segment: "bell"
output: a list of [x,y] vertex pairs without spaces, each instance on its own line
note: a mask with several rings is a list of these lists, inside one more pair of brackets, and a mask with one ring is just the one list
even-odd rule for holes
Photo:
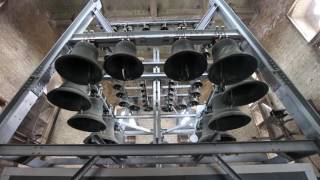
[[174,98],[174,92],[170,91],[168,93],[168,97],[172,99]]
[[162,24],[160,28],[160,30],[169,30],[169,29],[166,24]]
[[128,80],[133,80],[139,78],[142,74],[144,70],[144,67],[141,61],[136,57],[136,53],[137,53],[136,47],[132,42],[125,40],[124,40],[117,43],[112,54],[110,56],[106,57],[105,56],[104,68],[107,73],[111,76],[116,79],[125,81]]
[[55,67],[58,73],[65,79],[72,82],[79,84],[85,85],[89,84],[94,84],[102,80],[103,75],[102,70],[98,64],[97,65],[98,52],[97,48],[93,45],[89,43],[85,42],[78,42],[72,50],[70,54],[64,55],[58,58],[55,63]]
[[231,135],[224,132],[221,132],[212,130],[208,127],[208,123],[210,116],[209,117],[209,118],[205,115],[203,119],[201,121],[201,128],[202,128],[201,132],[201,136],[199,140],[199,142],[232,142],[236,141],[236,138]]
[[225,91],[223,95],[223,99],[224,101],[227,105],[236,106],[240,106],[249,104],[258,100],[265,96],[268,92],[268,86],[266,83],[249,78],[249,79],[233,85],[227,86]]
[[89,89],[87,85],[81,85],[75,84],[71,82],[64,82],[60,87],[53,90],[48,93],[47,96],[48,100],[53,104],[61,108],[66,109],[72,111],[88,110],[91,106],[91,103],[88,94]]
[[84,144],[100,144],[97,140],[98,137],[97,137],[96,133],[91,133],[90,135],[86,137],[83,141]]
[[139,111],[140,110],[140,106],[138,106],[138,100],[140,99],[136,98],[133,98],[131,104],[130,102],[129,109],[132,111]]
[[135,104],[131,104],[130,106],[129,104],[129,109],[132,111],[139,111],[140,109],[140,107]]
[[200,136],[199,142],[212,142],[216,137],[217,136],[216,131],[212,130],[208,127],[208,124],[209,120],[207,114],[206,114],[200,122],[200,129],[201,130],[197,131],[199,137]]
[[223,131],[231,130],[236,129],[242,127],[246,125],[251,121],[251,117],[244,113],[237,107],[232,107],[227,105],[223,103],[222,94],[218,94],[213,98],[212,103],[213,101],[212,106],[213,112],[209,114],[207,114],[209,121],[208,127],[212,129],[212,130]]
[[201,88],[203,85],[203,83],[199,80],[195,81],[194,81],[191,86],[193,88]]
[[227,133],[223,132],[219,132],[219,136],[221,136],[216,140],[219,142],[234,142],[238,140],[233,136]]
[[166,105],[161,108],[163,112],[172,112],[173,110],[172,106],[168,105]]
[[199,88],[193,88],[193,90],[192,88],[190,92],[191,96],[196,97],[200,97],[201,96],[201,92]]
[[68,125],[76,129],[89,132],[98,132],[103,130],[106,129],[106,125],[103,119],[102,120],[103,108],[103,104],[102,100],[94,97],[90,97],[91,105],[92,103],[91,108],[85,111],[79,113],[71,117],[68,121]]
[[120,91],[116,93],[116,97],[121,98],[123,98],[125,95],[126,94],[122,91]]
[[153,111],[153,107],[149,106],[146,106],[146,108],[145,106],[143,110],[147,112]]
[[199,101],[198,101],[197,97],[190,97],[189,102],[190,106],[195,106],[199,105]]
[[180,97],[178,99],[178,105],[176,107],[177,110],[183,110],[187,108],[187,103],[185,99],[186,98]]
[[130,105],[128,101],[124,99],[121,99],[118,105],[121,107],[129,107]]
[[143,31],[149,31],[150,30],[150,26],[146,24],[144,24],[142,30]]
[[113,89],[118,90],[122,90],[123,88],[124,87],[120,84],[114,84],[113,87]]
[[113,119],[111,118],[104,118],[104,119],[106,123],[106,129],[103,131],[96,133],[102,140],[103,138],[104,143],[107,144],[117,144],[119,143],[116,137],[115,138],[115,133],[114,129],[115,123]]
[[176,41],[175,41],[172,47],[171,52],[172,50],[172,54],[166,61],[164,67],[164,71],[167,76],[171,79],[178,81],[189,81],[197,78],[201,76],[207,68],[207,62],[206,57],[202,54],[200,53],[195,51],[194,47],[190,41],[186,39],[180,39]]
[[118,143],[120,144],[124,144],[125,140],[124,134],[119,131],[115,131],[115,136],[116,138]]
[[255,71],[257,69],[258,63],[257,59],[251,55],[242,51],[236,41],[229,39],[223,39],[215,44],[212,48],[212,54],[214,62],[211,66],[208,71],[208,79],[213,83],[219,85],[221,84],[228,85],[236,83],[246,79],[252,75]]

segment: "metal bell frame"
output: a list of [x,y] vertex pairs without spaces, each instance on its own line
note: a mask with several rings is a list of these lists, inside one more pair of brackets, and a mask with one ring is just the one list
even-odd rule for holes
[[[68,155],[75,156],[88,155],[93,156],[75,176],[79,178],[93,165],[98,155],[145,155],[151,156],[176,155],[226,154],[254,152],[267,153],[289,152],[314,154],[319,152],[318,143],[312,139],[320,137],[320,116],[305,99],[269,54],[264,49],[245,25],[224,0],[209,0],[210,6],[207,12],[200,20],[181,21],[177,20],[169,21],[145,21],[144,24],[157,24],[172,23],[189,25],[193,23],[197,24],[195,30],[172,31],[168,30],[156,32],[151,31],[137,32],[114,32],[112,26],[118,24],[109,22],[100,11],[102,5],[99,0],[89,0],[87,4],[42,60],[40,65],[31,75],[4,110],[0,116],[0,156],[32,156],[36,155],[43,156],[63,156]],[[300,129],[309,140],[269,141],[236,142],[232,143],[184,144],[170,144],[126,145],[120,146],[110,145],[89,146],[81,145],[28,145],[6,145],[13,135],[32,106],[42,94],[46,85],[50,80],[54,71],[53,65],[57,57],[67,53],[70,49],[69,45],[84,40],[88,40],[98,43],[110,43],[119,42],[122,38],[134,40],[137,46],[151,44],[155,46],[173,43],[169,40],[177,39],[183,36],[197,44],[209,43],[213,40],[222,36],[243,41],[242,48],[254,55],[259,61],[259,71],[271,89],[279,97],[289,113],[291,113]],[[154,142],[161,142],[162,133],[160,123],[162,118],[193,117],[197,115],[161,114],[160,108],[156,102],[160,102],[161,79],[167,78],[165,74],[158,72],[157,67],[153,73],[145,73],[141,75],[141,79],[152,80],[153,115],[136,116],[138,118],[154,118],[154,127],[152,132],[139,126],[139,132],[125,131],[126,134],[134,135],[143,134],[154,134]],[[217,12],[221,16],[228,29],[224,30],[205,30],[213,17]],[[105,33],[83,33],[87,27],[95,17]],[[225,163],[221,163],[221,158],[217,158],[228,174],[236,179],[240,179],[234,171]],[[104,98],[100,96],[104,101],[104,106],[115,119],[120,117],[112,113],[112,108]],[[172,133],[194,133],[194,129],[190,130],[176,128]],[[153,66],[158,67],[162,65],[159,56],[154,56]],[[141,26],[141,22],[125,22],[126,26]],[[215,93],[211,93],[207,101],[209,105]],[[112,78],[108,75],[104,75],[103,79],[108,80]],[[120,118],[134,118],[135,116],[124,116]],[[206,77],[207,73],[203,73],[202,78]],[[121,28],[125,24],[118,23]]]

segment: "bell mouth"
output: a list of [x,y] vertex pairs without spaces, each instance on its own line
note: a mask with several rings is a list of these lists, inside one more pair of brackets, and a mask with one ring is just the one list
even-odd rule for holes
[[117,92],[116,95],[116,97],[121,98],[125,96],[126,95],[122,92]]
[[97,132],[102,131],[106,129],[106,126],[102,119],[101,120],[98,116],[86,114],[78,114],[72,117],[67,121],[68,125],[74,128],[82,131],[91,132]]
[[164,112],[172,112],[173,110],[173,108],[166,106],[164,106],[160,109]]
[[121,107],[129,107],[129,103],[125,101],[120,101],[118,105]]
[[93,84],[97,83],[102,80],[103,76],[102,70],[97,63],[92,60],[77,55],[71,54],[63,56],[62,56],[56,60],[55,65],[55,67],[57,71],[61,76],[67,80],[78,84],[85,85],[89,84],[89,83]]
[[206,71],[207,67],[207,62],[206,57],[199,53],[194,51],[181,51],[170,56],[166,61],[164,65],[164,71],[167,76],[168,77],[176,81],[190,81],[195,79],[199,77]]
[[220,140],[217,141],[219,142],[235,142],[236,140],[236,138],[229,134],[221,134],[220,137],[221,135]]
[[115,54],[105,58],[104,67],[106,73],[116,79],[125,81],[128,80],[134,80],[138,78],[142,75],[144,71],[144,67],[142,63],[137,57],[128,54],[118,53],[120,54]]
[[106,143],[104,144],[119,144],[116,140],[108,139],[104,139],[102,140]]
[[225,112],[218,113],[214,115],[213,114],[213,119],[210,120],[208,125],[210,129],[220,131],[226,131],[235,129],[240,128],[246,125],[251,121],[251,117],[245,114],[240,111],[236,112],[237,111],[223,111]]
[[212,134],[203,136],[199,139],[199,142],[235,142],[236,140],[237,139],[232,136],[228,134],[222,134],[220,135],[220,139],[213,140],[215,139],[213,138],[217,136],[217,134],[215,133]]
[[179,105],[177,105],[176,108],[178,110],[183,110],[187,108],[187,105],[181,104]]
[[136,105],[130,105],[129,108],[131,111],[139,111],[140,109],[140,107]]
[[237,54],[233,54],[220,59],[213,63],[209,69],[208,74],[208,78],[212,83],[217,84],[221,84],[228,85],[236,83],[246,79],[252,75],[256,70],[258,66],[258,62],[257,62],[256,58],[249,54],[243,53],[239,53]]
[[143,109],[144,111],[149,112],[153,110],[153,108],[149,106],[147,107],[146,107]]
[[250,81],[239,84],[234,86],[229,89],[226,90],[222,97],[225,103],[229,105],[236,106],[240,106],[249,104],[258,100],[265,96],[268,92],[269,88],[268,89],[268,85],[263,82],[253,80],[255,81]]
[[91,103],[89,97],[86,96],[86,94],[83,94],[79,92],[75,91],[76,90],[71,88],[65,87],[61,87],[50,91],[47,95],[47,99],[54,105],[67,110],[74,111],[86,110],[90,108],[91,107]]

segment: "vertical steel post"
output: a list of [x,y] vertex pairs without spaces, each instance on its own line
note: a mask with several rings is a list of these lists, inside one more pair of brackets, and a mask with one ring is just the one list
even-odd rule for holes
[[287,110],[296,121],[299,127],[306,137],[311,138],[318,138],[320,134],[320,116],[315,110],[304,98],[294,85],[289,79],[286,75],[272,58],[264,49],[258,41],[246,26],[227,3],[223,0],[213,0],[216,5],[218,6],[220,14],[226,23],[237,29],[244,38],[250,47],[249,48],[253,51],[260,61],[260,65],[259,70],[265,79],[272,88],[275,93],[279,98],[287,109]]
[[[161,87],[160,80],[157,79],[153,81],[153,105],[154,119],[153,126],[154,126],[153,130],[154,136],[154,140],[153,142],[157,144],[160,143],[161,143],[162,138],[161,131],[161,126],[160,103]],[[158,48],[154,48],[153,51],[153,58],[154,62],[159,62],[160,60],[160,55],[159,50]],[[153,73],[160,73],[160,67],[156,66],[155,66],[153,70]]]
[[79,29],[82,25],[82,28],[86,28],[83,23],[89,16],[93,16],[92,11],[95,9],[101,9],[101,2],[98,0],[94,1],[90,0],[68,28],[57,41],[43,59],[41,63],[37,68],[31,75],[23,85],[21,89],[17,93],[10,102],[4,111],[0,114],[0,144],[4,144],[9,142],[14,133],[21,123],[24,118],[38,98],[42,93],[45,86],[49,82],[54,71],[52,65],[57,56],[58,56],[66,44],[71,38]]

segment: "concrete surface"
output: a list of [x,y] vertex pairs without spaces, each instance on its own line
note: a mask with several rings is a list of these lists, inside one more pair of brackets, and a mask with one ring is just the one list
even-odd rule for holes
[[0,96],[2,96],[9,102],[27,78],[38,65],[45,54],[51,47],[57,37],[56,31],[49,26],[47,12],[42,7],[38,6],[37,1],[33,0],[26,0],[22,1],[16,0],[9,0],[0,10],[0,22],[1,26],[0,31],[0,57],[1,61],[0,70],[0,82],[1,86],[0,91]]

